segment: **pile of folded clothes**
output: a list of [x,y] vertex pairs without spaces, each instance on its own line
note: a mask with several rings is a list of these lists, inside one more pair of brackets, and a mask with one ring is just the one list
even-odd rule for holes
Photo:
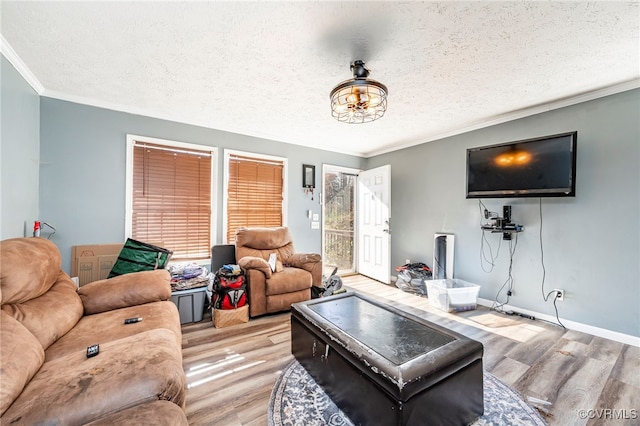
[[210,282],[212,282],[214,275],[205,268],[193,262],[189,263],[179,263],[168,266],[167,269],[171,275],[171,283],[172,291],[184,290],[208,286]]

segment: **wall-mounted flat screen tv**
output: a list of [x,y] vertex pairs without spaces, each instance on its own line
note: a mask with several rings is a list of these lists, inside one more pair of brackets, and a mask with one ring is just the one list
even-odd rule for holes
[[576,153],[577,131],[554,135],[494,145],[467,149],[467,198],[547,197],[575,197],[576,161]]

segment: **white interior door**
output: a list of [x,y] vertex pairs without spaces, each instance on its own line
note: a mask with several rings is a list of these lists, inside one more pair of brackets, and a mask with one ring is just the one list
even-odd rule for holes
[[390,164],[362,172],[358,175],[358,244],[357,248],[358,254],[358,272],[386,284],[390,284],[390,215],[391,185]]

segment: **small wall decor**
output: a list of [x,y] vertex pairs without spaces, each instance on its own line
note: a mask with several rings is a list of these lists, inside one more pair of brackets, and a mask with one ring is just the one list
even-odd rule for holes
[[302,164],[303,172],[303,187],[305,190],[305,194],[311,193],[311,198],[313,201],[313,192],[315,188],[315,165]]

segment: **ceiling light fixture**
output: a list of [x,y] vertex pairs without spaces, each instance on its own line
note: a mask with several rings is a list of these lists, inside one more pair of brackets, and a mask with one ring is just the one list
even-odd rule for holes
[[386,86],[376,81],[367,78],[370,72],[364,65],[364,61],[360,60],[355,60],[350,67],[353,73],[353,78],[337,85],[330,93],[332,116],[341,122],[350,123],[364,123],[371,122],[382,117],[385,113],[387,105],[387,97],[388,91]]

